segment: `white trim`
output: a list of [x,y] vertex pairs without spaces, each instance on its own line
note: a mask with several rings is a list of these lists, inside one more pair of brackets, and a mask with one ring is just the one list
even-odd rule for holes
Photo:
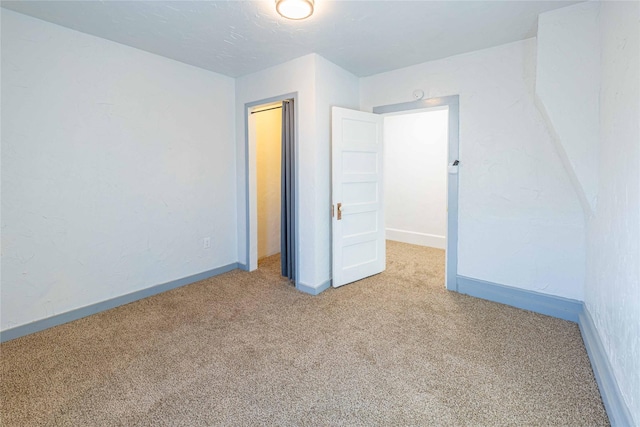
[[441,236],[424,233],[410,231],[391,228],[386,228],[386,239],[389,240],[429,247],[441,249],[446,249],[446,236]]

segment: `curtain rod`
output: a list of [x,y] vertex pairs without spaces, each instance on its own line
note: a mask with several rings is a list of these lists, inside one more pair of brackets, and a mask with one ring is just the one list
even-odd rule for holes
[[253,114],[257,113],[271,110],[278,109],[282,108],[282,106],[279,106],[275,107],[269,108],[262,110],[256,111],[252,111],[251,114]]

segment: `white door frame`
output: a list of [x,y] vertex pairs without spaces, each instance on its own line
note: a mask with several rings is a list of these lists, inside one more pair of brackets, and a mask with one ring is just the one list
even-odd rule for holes
[[449,168],[447,176],[447,225],[445,271],[445,285],[448,290],[458,291],[457,280],[458,224],[458,210],[459,200],[458,187],[459,183],[458,166],[453,166],[454,161],[459,161],[459,95],[448,96],[403,103],[379,106],[373,108],[373,112],[379,114],[406,112],[412,110],[447,106],[449,111],[448,116],[448,160]]
[[299,271],[300,254],[299,235],[299,187],[299,173],[298,169],[299,160],[298,137],[298,94],[296,92],[251,102],[244,104],[245,118],[244,122],[245,130],[245,162],[246,202],[246,270],[251,271],[257,269],[258,258],[257,251],[257,241],[258,237],[257,224],[257,169],[256,142],[249,131],[249,120],[252,110],[258,106],[290,99],[294,99],[294,121],[295,131],[294,150],[295,154],[293,167],[295,200],[294,213],[296,218],[294,236],[296,251],[296,271]]

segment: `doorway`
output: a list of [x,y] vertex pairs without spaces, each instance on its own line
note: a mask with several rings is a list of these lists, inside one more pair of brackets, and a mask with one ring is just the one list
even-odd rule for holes
[[447,184],[448,106],[386,114],[384,118],[384,142],[385,230],[386,239],[406,243],[446,250],[447,192]]
[[448,290],[457,291],[458,190],[459,146],[459,96],[452,96],[375,107],[371,113],[337,107],[332,107],[332,206],[333,218],[332,225],[332,287],[338,287],[384,271],[385,267],[385,227],[383,153],[383,115],[444,106],[448,112],[447,118],[446,183],[445,285]]
[[297,265],[296,247],[297,239],[297,184],[297,176],[295,152],[296,131],[295,126],[295,94],[245,104],[246,112],[245,116],[247,155],[247,215],[248,219],[247,246],[247,264],[250,271],[257,269],[259,260],[276,257],[279,253],[282,274],[295,284]]
[[459,95],[453,95],[444,97],[380,106],[372,108],[374,113],[387,115],[396,114],[408,114],[421,111],[438,111],[438,109],[446,109],[447,113],[446,130],[446,138],[447,144],[446,157],[447,161],[446,168],[446,213],[445,266],[445,287],[449,290],[457,291],[457,274],[458,212],[458,194],[459,144]]

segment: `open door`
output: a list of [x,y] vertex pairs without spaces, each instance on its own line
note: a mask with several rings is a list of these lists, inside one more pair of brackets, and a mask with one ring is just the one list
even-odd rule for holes
[[332,107],[332,242],[333,255],[332,264],[333,271],[332,286],[338,287],[384,271],[386,262],[383,191],[383,117],[379,115],[336,107]]

